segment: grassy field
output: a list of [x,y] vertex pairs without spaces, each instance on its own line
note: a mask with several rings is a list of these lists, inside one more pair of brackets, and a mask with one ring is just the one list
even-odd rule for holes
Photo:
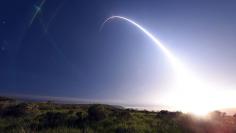
[[236,117],[232,116],[228,116],[224,113],[217,111],[210,114],[205,118],[200,118],[179,112],[174,112],[162,111],[158,112],[142,111],[120,108],[115,106],[95,104],[89,105],[84,104],[80,105],[74,104],[58,104],[51,102],[19,102],[13,99],[0,97],[0,132],[3,133],[236,133]]

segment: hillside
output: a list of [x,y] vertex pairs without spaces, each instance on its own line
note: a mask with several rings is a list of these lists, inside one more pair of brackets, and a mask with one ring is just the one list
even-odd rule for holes
[[224,113],[216,111],[210,114],[205,118],[200,118],[179,112],[162,111],[158,112],[141,111],[130,109],[125,109],[118,106],[95,104],[57,104],[49,101],[47,102],[17,102],[13,99],[1,97],[0,100],[0,132],[3,133],[52,133],[78,133],[82,132],[91,133],[152,133],[159,133],[236,133],[236,118],[232,116],[228,116]]

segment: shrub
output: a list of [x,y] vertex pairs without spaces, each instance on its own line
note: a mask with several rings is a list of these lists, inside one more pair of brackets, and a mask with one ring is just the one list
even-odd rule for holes
[[47,112],[47,113],[42,115],[41,117],[43,117],[40,120],[41,125],[42,123],[41,128],[53,128],[66,125],[67,123],[68,118],[67,113],[55,112]]
[[119,111],[117,114],[117,117],[122,120],[127,120],[131,118],[132,116],[129,111],[123,110],[125,111],[121,110],[123,111]]
[[30,114],[34,114],[39,112],[38,107],[38,106],[34,104],[22,103],[23,104],[13,105],[15,106],[10,106],[4,109],[2,113],[2,116],[5,117],[20,117],[25,116]]
[[98,121],[102,120],[106,118],[108,114],[108,112],[104,106],[102,105],[94,105],[90,107],[89,106],[88,113],[89,119],[92,120]]
[[80,111],[76,113],[76,125],[80,128],[85,129],[87,127],[88,123],[88,116],[87,112],[81,111]]
[[122,126],[121,127],[117,127],[115,131],[115,133],[133,133],[138,132],[134,127],[130,127]]
[[183,113],[179,112],[170,112],[166,110],[161,110],[161,111],[157,113],[156,117],[159,118],[168,118],[169,119],[177,117],[181,115]]
[[216,119],[219,120],[226,116],[226,113],[218,111],[213,111],[215,112],[211,112],[209,115],[212,119]]

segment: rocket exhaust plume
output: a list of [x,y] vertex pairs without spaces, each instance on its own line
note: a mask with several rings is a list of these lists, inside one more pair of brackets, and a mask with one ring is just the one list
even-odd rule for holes
[[[121,16],[112,16],[108,18],[101,24],[100,31],[103,28],[106,23],[112,20],[117,19],[123,20],[131,24],[136,27],[140,30],[149,38],[154,42],[155,46],[156,46],[161,49],[161,50],[168,59],[176,75],[176,78],[179,85],[178,89],[181,88],[183,88],[184,81],[186,78],[190,78],[194,76],[188,76],[190,75],[188,71],[178,59],[177,61],[177,59],[157,38],[146,29],[142,26],[136,22],[128,18]],[[175,85],[175,89],[177,89],[176,87]],[[184,88],[186,88],[185,86]]]
[[[123,20],[131,24],[136,27],[143,32],[146,36],[152,40],[157,47],[161,49],[161,50],[168,59],[175,73],[175,80],[171,88],[168,93],[163,96],[165,98],[159,99],[162,103],[163,103],[167,104],[178,110],[179,109],[186,112],[193,112],[197,114],[204,114],[210,111],[224,107],[229,107],[233,105],[233,103],[228,101],[235,99],[232,95],[232,94],[236,94],[236,92],[230,92],[226,91],[221,88],[216,91],[217,90],[215,89],[220,87],[205,82],[194,73],[187,68],[191,68],[189,67],[188,67],[177,59],[159,40],[158,38],[157,38],[146,29],[142,26],[136,22],[128,18],[121,16],[112,16],[108,18],[101,24],[100,30],[103,28],[106,23],[112,20],[117,19]],[[220,99],[220,95],[224,95],[224,97],[228,97],[228,99],[225,99],[225,102],[222,102],[222,99]],[[226,101],[229,102],[227,105],[225,105]],[[214,102],[217,101],[219,102]]]
[[112,20],[115,19],[120,19],[126,21],[130,23],[136,27],[140,30],[146,35],[153,41],[155,45],[159,47],[169,59],[171,61],[172,65],[176,65],[177,60],[174,56],[160,41],[153,35],[147,30],[145,28],[134,21],[128,18],[121,16],[112,16],[108,18],[102,23],[100,30],[102,29],[107,22]]
[[[186,72],[186,68],[184,68],[183,64],[176,58],[175,57],[159,40],[159,39],[152,34],[146,29],[142,26],[136,22],[126,17],[120,16],[112,16],[108,18],[102,23],[102,24],[100,28],[101,31],[102,29],[106,23],[114,19],[118,19],[123,20],[127,22],[128,22],[136,27],[140,30],[148,37],[154,42],[155,46],[156,46],[161,49],[161,50],[168,59],[168,60],[171,64],[172,67],[177,75],[184,75]],[[184,69],[185,69],[185,70],[181,70]]]

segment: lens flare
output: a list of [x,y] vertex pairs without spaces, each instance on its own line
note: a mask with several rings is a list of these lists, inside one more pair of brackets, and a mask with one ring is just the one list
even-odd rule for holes
[[180,110],[184,112],[190,112],[194,113],[198,115],[202,115],[206,114],[210,111],[223,108],[232,107],[233,105],[233,101],[236,101],[235,97],[236,93],[235,91],[226,91],[222,89],[218,87],[220,86],[210,84],[201,78],[193,71],[189,69],[190,67],[188,67],[177,59],[158,39],[146,29],[140,25],[136,22],[128,18],[121,16],[111,16],[104,21],[101,26],[100,31],[108,21],[115,19],[119,19],[128,22],[136,27],[140,30],[153,41],[156,46],[162,50],[162,51],[168,59],[175,73],[175,80],[172,84],[172,86],[166,94],[164,94],[163,98],[159,99],[162,104],[168,104],[166,105],[171,106],[176,110]]
[[35,6],[35,14],[34,12],[33,16],[30,21],[28,27],[32,27],[31,26],[33,23],[35,19],[40,12],[42,8],[46,1],[47,0],[42,0],[40,4],[38,5],[40,6]]

